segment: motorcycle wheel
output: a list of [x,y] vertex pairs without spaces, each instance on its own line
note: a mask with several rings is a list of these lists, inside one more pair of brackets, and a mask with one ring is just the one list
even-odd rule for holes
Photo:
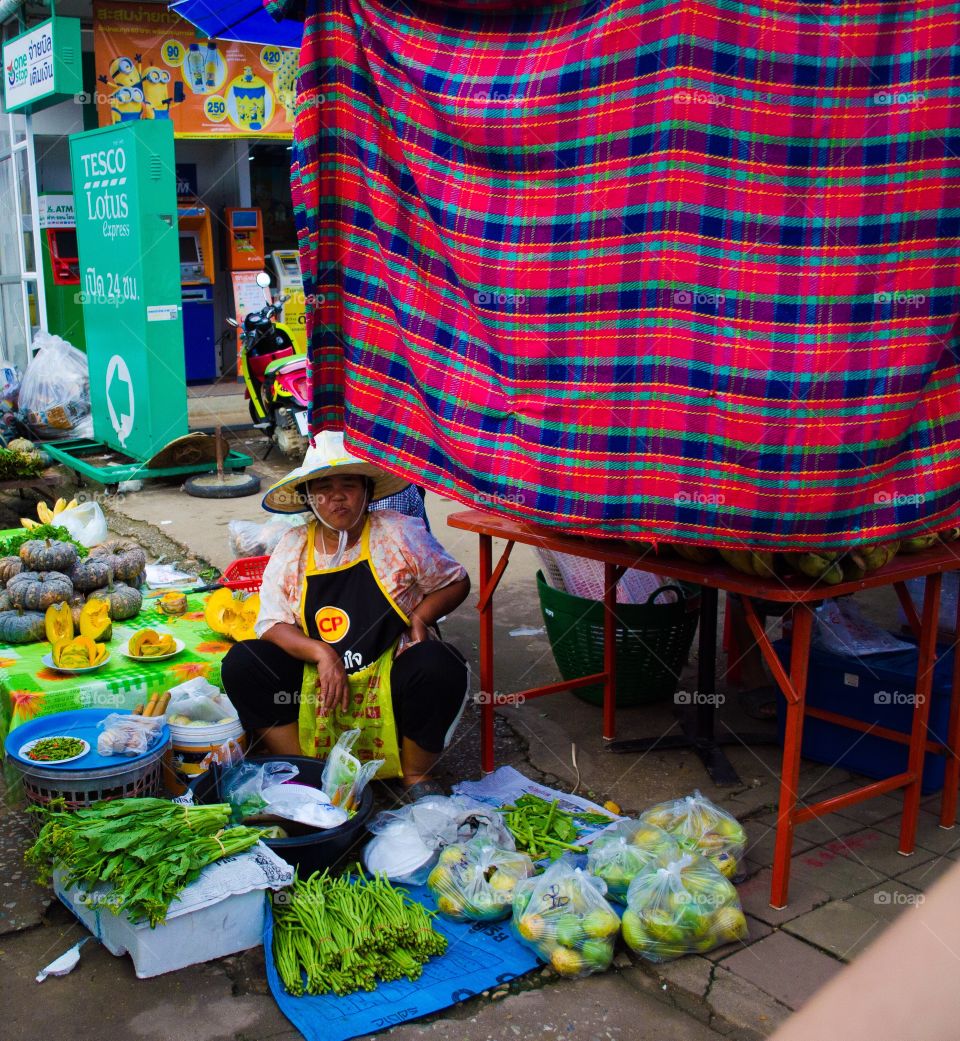
[[279,450],[285,455],[292,458],[303,459],[309,443],[307,438],[300,434],[292,414],[288,409],[282,408],[277,411],[277,425],[273,436]]

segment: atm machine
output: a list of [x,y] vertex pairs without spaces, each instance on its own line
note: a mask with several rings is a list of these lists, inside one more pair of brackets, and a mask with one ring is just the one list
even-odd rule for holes
[[211,216],[209,208],[193,201],[182,200],[178,209],[179,248],[186,379],[188,383],[215,379],[220,373],[216,334],[213,295],[215,276],[213,257]]
[[302,278],[299,265],[299,253],[295,250],[276,250],[271,255],[273,267],[279,295],[290,296],[283,308],[282,319],[290,331],[297,349],[301,353],[305,353],[307,348],[305,321],[305,298]]
[[38,200],[41,234],[40,238],[48,330],[83,351],[86,347],[84,329],[76,229],[73,207],[73,197],[69,195],[41,195]]

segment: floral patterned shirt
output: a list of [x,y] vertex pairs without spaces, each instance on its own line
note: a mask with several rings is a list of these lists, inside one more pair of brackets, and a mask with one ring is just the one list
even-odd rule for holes
[[[390,509],[369,513],[370,562],[384,588],[407,616],[426,596],[466,576],[466,570],[447,553],[437,540],[427,531],[422,520],[402,515]],[[254,629],[259,638],[274,625],[281,622],[300,626],[299,603],[306,568],[308,524],[303,524],[285,533],[277,545],[265,569],[260,596],[260,612]],[[345,551],[341,563],[348,564],[360,559],[361,539]],[[317,565],[323,567],[325,562],[318,558]]]

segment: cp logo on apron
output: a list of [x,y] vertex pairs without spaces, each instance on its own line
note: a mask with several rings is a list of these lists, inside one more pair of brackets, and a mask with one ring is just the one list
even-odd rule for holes
[[315,619],[316,628],[322,640],[331,644],[339,642],[347,635],[350,627],[350,617],[343,609],[333,606],[325,606],[316,612]]

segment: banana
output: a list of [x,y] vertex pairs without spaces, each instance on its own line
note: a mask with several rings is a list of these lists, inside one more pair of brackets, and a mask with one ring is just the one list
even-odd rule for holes
[[924,535],[902,540],[900,546],[900,551],[909,554],[921,552],[931,547],[938,539],[938,535]]
[[900,545],[899,541],[860,547],[860,551],[866,563],[867,572],[876,570],[886,565],[896,555]]
[[671,547],[678,555],[689,562],[700,563],[710,563],[715,559],[716,553],[713,549],[706,547],[684,544],[673,544]]
[[54,515],[48,506],[44,502],[39,502],[37,506],[37,514],[41,523],[46,524],[50,524],[53,520]]
[[[783,554],[783,559],[790,569],[803,576],[815,579],[820,579],[833,567],[838,554],[832,551],[825,551]],[[838,580],[834,579],[833,584]]]
[[759,577],[774,577],[775,573],[774,566],[774,556],[772,552],[766,551],[753,551],[751,554],[751,563],[755,574]]
[[737,571],[748,576],[757,577],[757,573],[754,569],[753,564],[753,555],[751,551],[747,550],[741,550],[719,549],[720,555],[724,561]]
[[857,549],[853,549],[842,558],[841,563],[842,570],[844,577],[848,580],[854,580],[862,578],[866,575],[869,569],[865,556]]

